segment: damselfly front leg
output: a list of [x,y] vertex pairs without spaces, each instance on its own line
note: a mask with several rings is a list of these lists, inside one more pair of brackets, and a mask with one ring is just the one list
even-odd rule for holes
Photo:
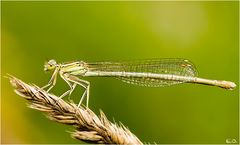
[[78,108],[82,103],[82,102],[86,96],[86,107],[88,107],[89,101],[89,97],[90,83],[88,81],[80,79],[79,78],[72,75],[70,75],[66,73],[67,74],[62,74],[61,76],[63,77],[65,81],[69,83],[68,81],[73,82],[71,83],[77,84],[83,87],[85,90],[78,104]]
[[59,70],[59,68],[56,68],[53,73],[47,85],[43,86],[42,89],[48,88],[47,92],[48,92],[54,87],[56,83],[57,77]]

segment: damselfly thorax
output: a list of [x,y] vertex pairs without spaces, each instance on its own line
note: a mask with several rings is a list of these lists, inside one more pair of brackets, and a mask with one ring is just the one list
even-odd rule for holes
[[83,76],[88,70],[86,63],[85,63],[82,61],[78,61],[74,62],[61,64],[59,66],[59,71],[62,73],[67,73],[71,75],[74,75]]

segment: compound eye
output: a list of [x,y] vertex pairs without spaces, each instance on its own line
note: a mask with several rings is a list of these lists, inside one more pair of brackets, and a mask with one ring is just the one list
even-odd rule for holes
[[56,64],[56,61],[52,59],[53,60],[49,60],[48,64],[51,66]]

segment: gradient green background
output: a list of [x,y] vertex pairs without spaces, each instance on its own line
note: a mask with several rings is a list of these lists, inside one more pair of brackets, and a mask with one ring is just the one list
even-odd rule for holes
[[[41,113],[26,107],[26,101],[15,94],[7,79],[2,77],[9,73],[27,82],[42,86],[47,83],[51,75],[43,72],[43,64],[48,59],[53,58],[60,62],[75,60],[96,61],[113,60],[128,60],[154,58],[185,58],[191,60],[196,66],[201,77],[212,79],[221,79],[233,81],[238,84],[239,64],[238,60],[239,54],[238,47],[239,33],[238,24],[238,2],[2,2],[1,16],[2,20],[1,43],[1,121],[2,143],[79,143],[79,141],[71,138],[67,131],[73,131],[72,127],[56,123],[49,120]],[[111,78],[85,78],[91,82],[90,97],[90,108],[98,114],[99,108],[103,110],[111,121],[121,122],[129,128],[142,142],[151,143],[224,143],[226,139],[235,139],[239,142],[238,122],[239,114],[238,109],[239,105],[238,92],[238,87],[231,91],[209,86],[190,84],[183,84],[170,87],[158,88],[150,88],[130,85]],[[69,88],[60,78],[56,87],[53,92],[59,95]],[[83,90],[79,89],[73,94],[75,101],[80,97]]]

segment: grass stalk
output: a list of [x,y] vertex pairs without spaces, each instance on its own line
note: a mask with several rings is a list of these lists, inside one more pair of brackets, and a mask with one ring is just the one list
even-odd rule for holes
[[101,110],[99,117],[92,111],[88,108],[82,106],[78,107],[73,103],[67,102],[52,94],[50,94],[39,87],[35,85],[31,85],[27,84],[20,80],[12,76],[9,77],[9,78],[12,85],[15,89],[16,93],[25,99],[28,100],[30,108],[46,113],[47,117],[52,120],[60,123],[70,125],[74,127],[75,131],[70,135],[74,138],[85,142],[97,144],[144,144],[122,124],[118,125],[109,121],[105,115]]

